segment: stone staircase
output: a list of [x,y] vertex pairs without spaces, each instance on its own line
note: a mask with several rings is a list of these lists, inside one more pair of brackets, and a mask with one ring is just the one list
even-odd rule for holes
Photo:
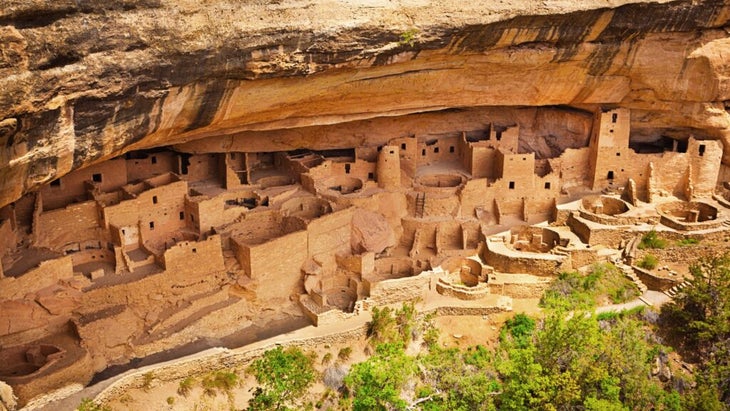
[[622,271],[626,277],[630,279],[639,289],[642,295],[649,289],[641,280],[636,274],[633,269],[633,268],[619,261],[613,261],[614,265]]
[[685,288],[691,286],[691,284],[689,281],[685,281],[681,283],[680,283],[665,291],[664,290],[664,294],[665,294],[671,298],[673,298],[677,296],[677,294]]

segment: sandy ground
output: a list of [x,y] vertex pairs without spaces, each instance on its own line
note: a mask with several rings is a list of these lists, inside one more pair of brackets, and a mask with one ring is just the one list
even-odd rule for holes
[[434,324],[440,331],[439,342],[446,347],[466,347],[480,344],[492,348],[496,347],[499,336],[499,331],[506,320],[518,313],[524,313],[533,316],[540,316],[542,311],[538,306],[539,298],[531,299],[513,299],[513,311],[486,316],[441,316],[435,319]]

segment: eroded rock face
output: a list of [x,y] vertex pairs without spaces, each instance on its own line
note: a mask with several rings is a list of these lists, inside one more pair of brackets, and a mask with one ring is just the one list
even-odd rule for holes
[[[499,6],[430,0],[318,2],[217,1],[209,2],[160,0],[72,1],[9,0],[0,9],[0,164],[0,206],[16,200],[24,193],[80,167],[136,149],[184,143],[224,135],[230,144],[258,143],[250,151],[351,147],[356,140],[368,140],[367,122],[354,123],[340,142],[295,136],[319,134],[317,128],[373,118],[475,106],[537,106],[566,105],[588,110],[600,106],[624,106],[632,109],[632,129],[636,139],[691,134],[730,142],[730,80],[728,22],[730,6],[719,0],[644,3],[618,0],[576,2],[546,1],[535,7],[531,2],[502,2]],[[545,139],[522,147],[526,150],[548,153],[566,144]],[[554,135],[554,141],[571,137]]]

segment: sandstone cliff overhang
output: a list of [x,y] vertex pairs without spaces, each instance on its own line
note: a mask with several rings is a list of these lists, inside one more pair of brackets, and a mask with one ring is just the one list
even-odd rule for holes
[[[728,37],[730,6],[721,0],[638,2],[616,0],[569,2],[558,0],[536,1],[475,2],[415,0],[283,1],[218,1],[209,2],[158,0],[73,1],[8,0],[0,10],[0,206],[16,200],[19,196],[75,169],[136,149],[178,144],[202,138],[246,139],[266,131],[324,126],[378,117],[475,106],[532,106],[565,105],[590,109],[600,106],[622,106],[632,109],[632,129],[637,137],[693,135],[724,140],[730,139]],[[288,139],[275,147],[337,148],[337,142]],[[366,142],[366,131],[354,128],[351,133]]]

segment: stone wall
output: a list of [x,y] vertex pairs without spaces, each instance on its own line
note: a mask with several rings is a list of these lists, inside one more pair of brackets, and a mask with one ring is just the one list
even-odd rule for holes
[[649,271],[636,266],[632,266],[633,271],[637,274],[642,283],[646,285],[648,289],[655,291],[666,291],[673,287],[681,282],[679,278],[669,278],[658,276]]
[[299,231],[256,245],[239,244],[239,249],[249,249],[237,255],[244,260],[240,261],[249,276],[257,281],[257,297],[268,301],[288,298],[291,293],[298,289],[302,277],[301,270],[302,266],[308,257],[308,236],[306,231]]
[[88,189],[87,182],[93,182],[94,186],[99,190],[105,192],[113,191],[128,183],[126,162],[122,159],[115,159],[96,164],[90,167],[82,169],[59,178],[55,183],[44,186],[40,191],[43,198],[44,206],[45,211],[61,208],[75,201],[87,199],[87,193]]
[[524,273],[542,276],[553,276],[562,268],[564,257],[558,255],[537,253],[519,252],[508,249],[503,242],[492,240],[487,240],[486,246],[483,250],[482,259],[485,263],[491,266],[497,271],[507,273]]
[[185,241],[177,243],[165,251],[163,257],[163,263],[165,270],[172,272],[181,277],[198,277],[206,273],[213,273],[225,271],[225,263],[224,265],[220,236],[214,235],[202,241]]
[[432,283],[437,279],[437,275],[433,272],[428,272],[414,276],[373,282],[368,279],[363,279],[363,284],[365,291],[369,294],[369,298],[374,305],[380,305],[396,303],[415,300],[423,297],[428,290],[432,287]]
[[67,243],[76,243],[86,240],[100,240],[108,238],[108,234],[101,229],[99,218],[100,212],[95,201],[87,201],[82,203],[72,204],[63,208],[41,213],[36,223],[33,235],[36,246],[57,250],[62,249]]
[[65,280],[73,277],[73,269],[71,256],[66,256],[41,262],[38,267],[30,270],[24,274],[17,278],[9,277],[0,278],[0,300],[10,300],[19,299],[28,294],[32,294],[43,288],[54,285],[60,280]]

